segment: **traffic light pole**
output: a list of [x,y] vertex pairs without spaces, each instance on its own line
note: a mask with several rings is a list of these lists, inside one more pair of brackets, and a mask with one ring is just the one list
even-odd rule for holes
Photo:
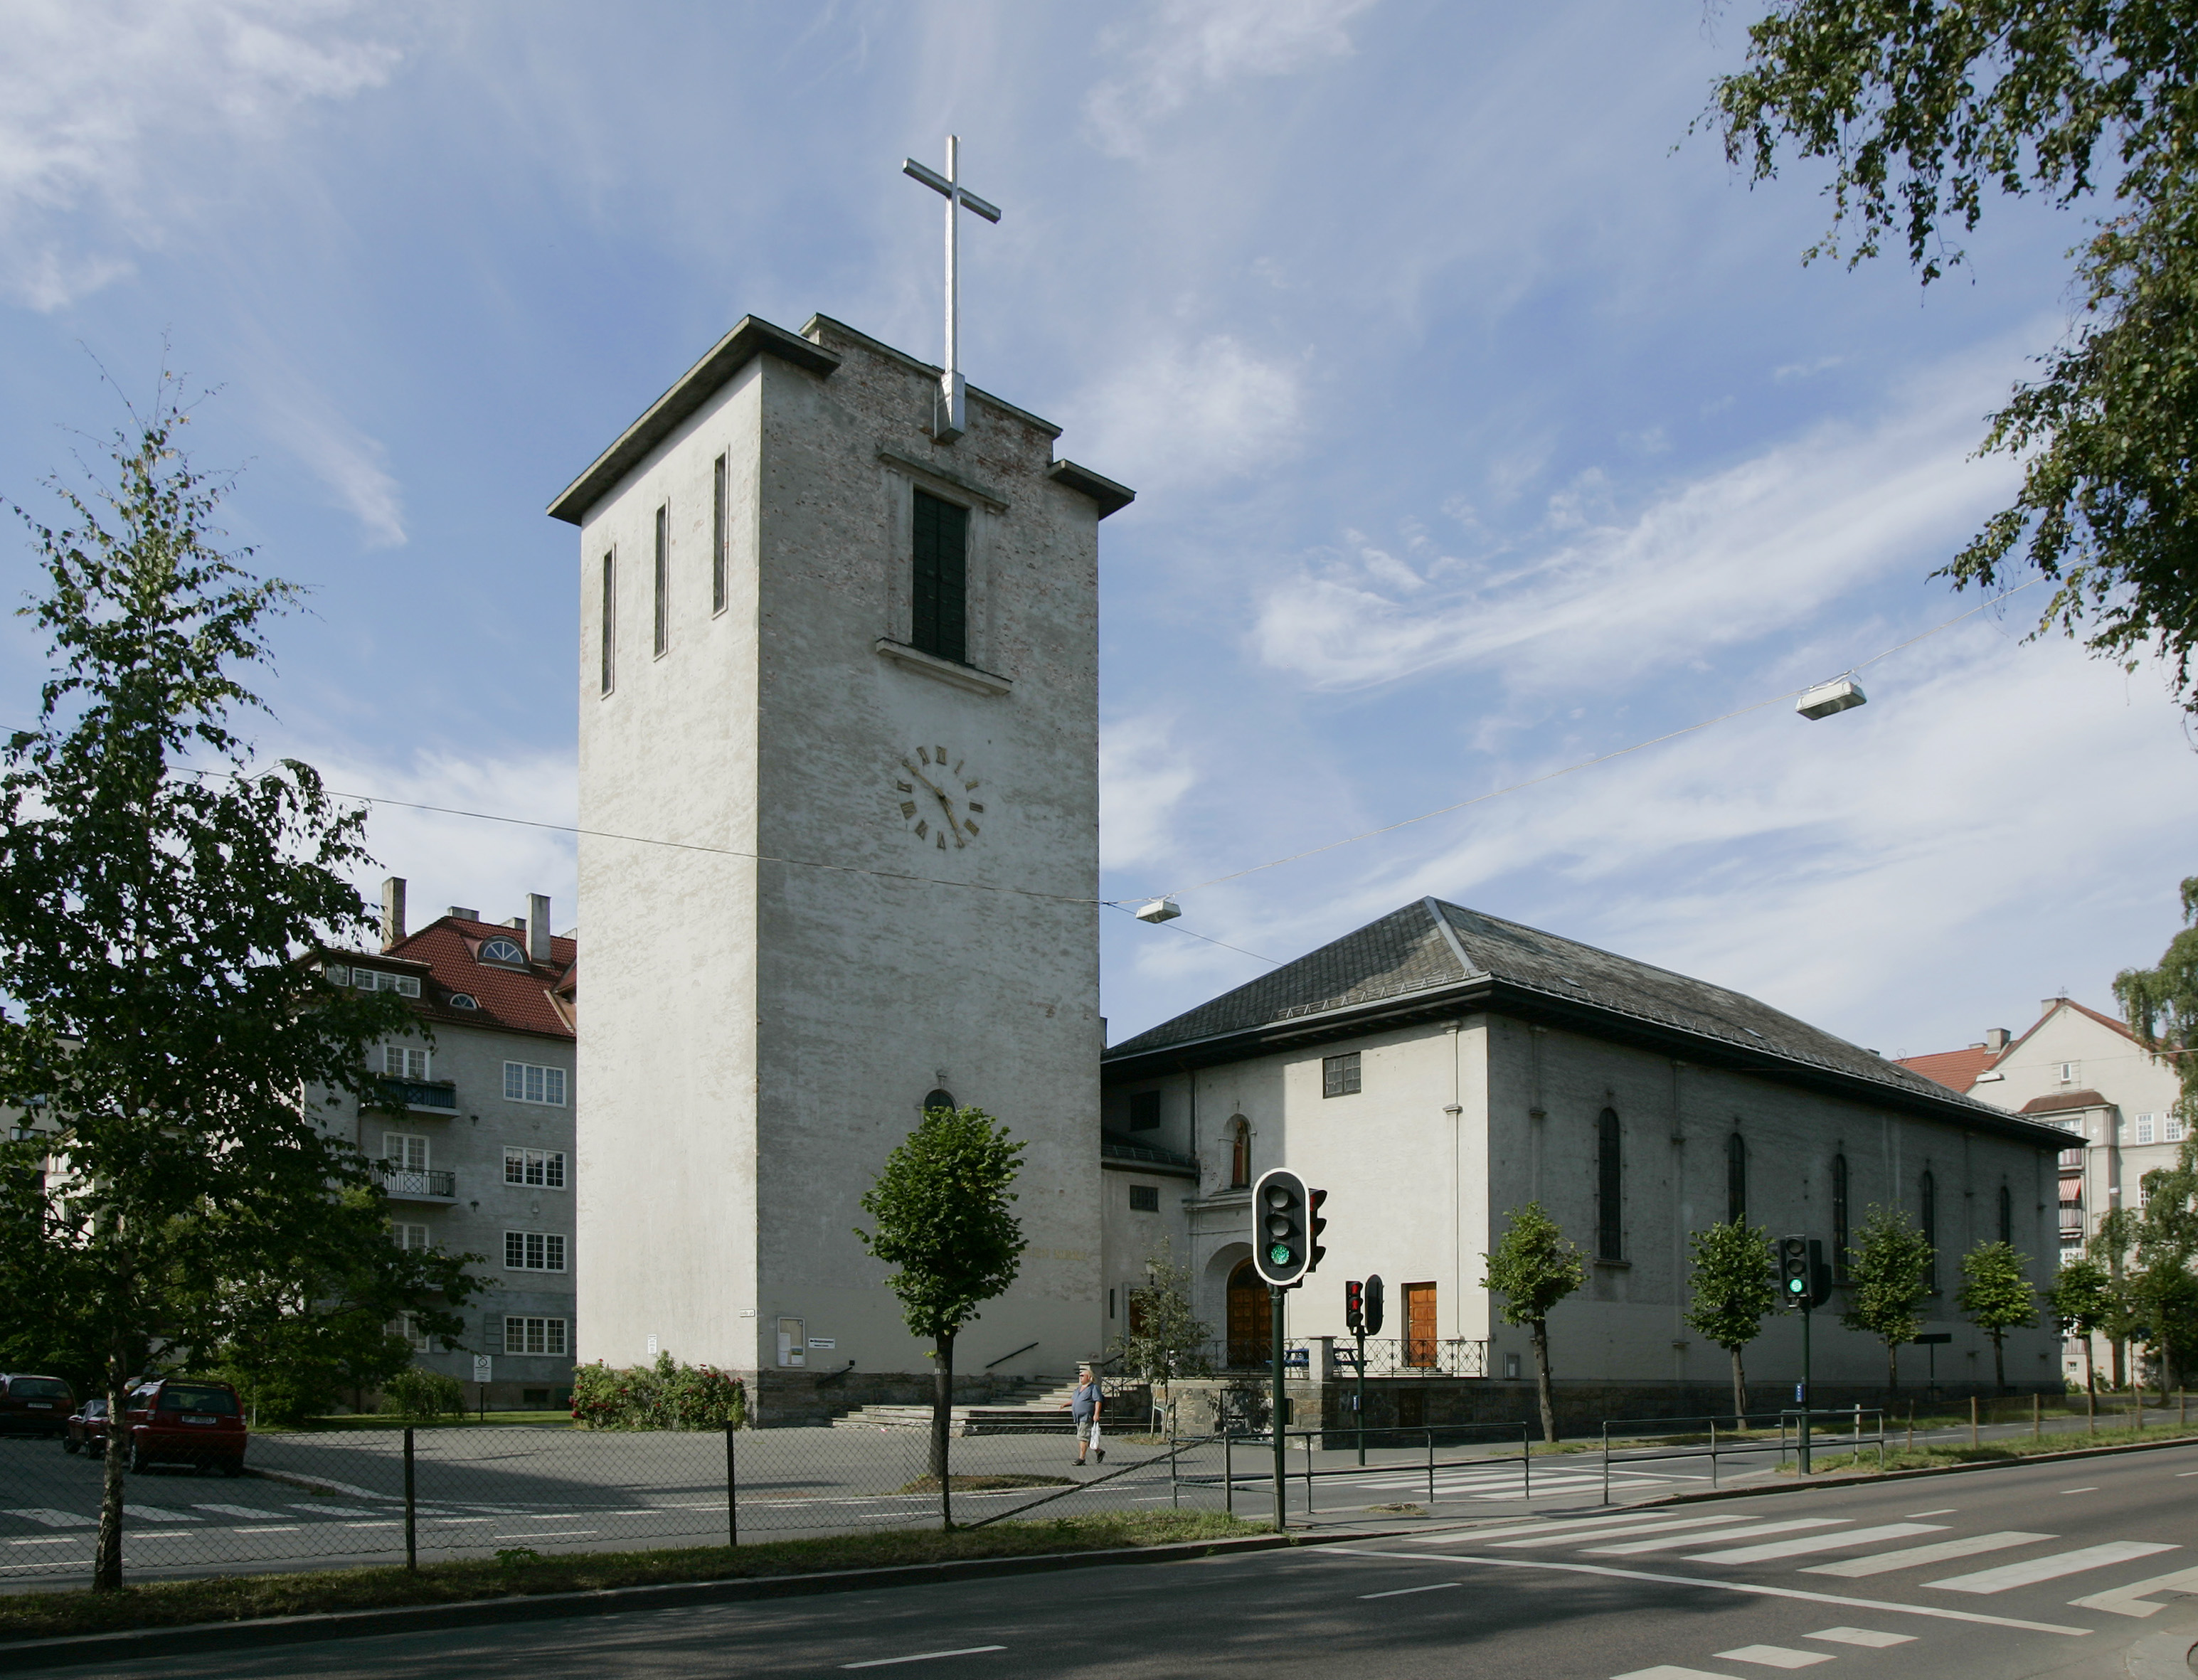
[[1273,1442],[1275,1525],[1278,1532],[1287,1528],[1286,1440],[1284,1431],[1287,1410],[1285,1390],[1285,1289],[1270,1285],[1272,1330],[1272,1390],[1271,1433]]
[[1802,1381],[1800,1386],[1801,1410],[1798,1435],[1798,1471],[1802,1477],[1811,1474],[1810,1415],[1811,1398],[1811,1327],[1812,1311],[1805,1298],[1800,1314],[1802,1323]]
[[1364,1406],[1365,1393],[1365,1358],[1366,1333],[1363,1326],[1357,1331],[1358,1372],[1357,1386],[1358,1462],[1363,1468],[1366,1462],[1364,1438]]

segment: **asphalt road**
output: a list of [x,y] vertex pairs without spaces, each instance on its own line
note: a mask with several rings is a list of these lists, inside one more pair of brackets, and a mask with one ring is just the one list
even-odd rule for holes
[[[246,1677],[311,1672],[323,1680],[430,1680],[585,1675],[646,1680],[773,1674],[864,1674],[875,1668],[939,1677],[1257,1675],[1364,1680],[1530,1675],[1532,1680],[1698,1680],[1819,1671],[1826,1680],[2106,1680],[2133,1641],[2198,1625],[2198,1447],[1631,1510],[1538,1514],[1293,1551],[770,1602],[333,1642],[189,1662],[193,1670]],[[171,1658],[72,1673],[172,1677]]]

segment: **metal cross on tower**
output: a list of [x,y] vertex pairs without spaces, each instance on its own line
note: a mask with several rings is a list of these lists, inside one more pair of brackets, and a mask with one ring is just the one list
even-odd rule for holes
[[945,356],[940,392],[935,406],[933,434],[939,442],[952,443],[964,432],[966,384],[958,364],[958,210],[966,208],[995,224],[1001,219],[999,209],[966,190],[958,183],[958,137],[950,135],[946,140],[946,169],[944,177],[911,159],[904,160],[904,171],[946,198],[945,218]]

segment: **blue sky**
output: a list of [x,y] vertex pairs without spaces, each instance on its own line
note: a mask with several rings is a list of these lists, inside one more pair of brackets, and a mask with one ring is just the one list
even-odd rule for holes
[[[1741,988],[1888,1054],[1964,1044],[2061,991],[2102,1005],[2116,968],[2155,957],[2172,930],[2194,805],[2194,759],[2157,673],[2124,676],[2060,641],[2026,642],[2038,590],[1869,667],[1865,708],[1811,724],[1782,703],[1395,834],[1207,887],[1212,879],[1554,770],[1831,677],[1975,605],[1928,577],[2009,489],[2007,463],[1969,460],[1983,415],[2065,325],[2074,217],[1995,204],[1956,278],[1922,292],[1901,265],[1800,264],[1825,209],[1810,171],[1752,191],[1689,127],[1753,13],[1629,0],[1521,8],[1394,0],[1142,0],[1134,4],[417,5],[8,2],[0,82],[0,491],[20,503],[119,417],[97,368],[142,398],[161,355],[218,394],[195,423],[200,458],[245,468],[230,523],[265,567],[315,589],[311,613],[282,626],[266,747],[311,757],[344,788],[569,821],[577,613],[569,529],[543,516],[547,498],[741,313],[792,326],[822,311],[927,357],[938,354],[938,201],[898,171],[962,135],[965,178],[1008,213],[965,230],[964,363],[973,381],[1064,426],[1059,450],[1140,491],[1102,530],[1105,892],[1182,891],[1184,918],[1166,929],[1106,916],[1106,1003],[1118,1038],[1263,970],[1245,951],[1284,959],[1428,892]],[[571,850],[554,834],[378,811],[374,843],[422,904],[515,913],[530,889],[573,906]],[[0,676],[20,712],[34,696],[40,649],[15,621],[0,631]]]

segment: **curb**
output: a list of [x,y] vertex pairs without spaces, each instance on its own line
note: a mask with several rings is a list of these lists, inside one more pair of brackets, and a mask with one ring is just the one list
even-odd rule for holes
[[[1284,1534],[1022,1557],[963,1560],[811,1574],[667,1584],[237,1621],[142,1628],[0,1643],[0,1672],[18,1672],[93,1662],[264,1648],[324,1641],[904,1586],[912,1586],[1101,1567],[1192,1561],[1218,1555],[1259,1552],[1323,1542],[1326,1537],[1294,1531]],[[1351,1538],[1379,1538],[1415,1531],[1394,1530],[1352,1533]]]
[[2193,1671],[2192,1656],[2198,1648],[2198,1636],[2187,1632],[2182,1634],[2157,1636],[2137,1642],[2124,1654],[2123,1665],[2132,1680],[2191,1680]]
[[2130,1443],[2003,1459],[1918,1468],[1857,1475],[1839,1474],[1803,1483],[1798,1477],[1792,1481],[1719,1490],[1683,1492],[1642,1502],[1636,1509],[1722,1499],[1885,1483],[1901,1480],[2150,1451],[2178,1447],[2198,1447],[2198,1434],[2154,1442]]

